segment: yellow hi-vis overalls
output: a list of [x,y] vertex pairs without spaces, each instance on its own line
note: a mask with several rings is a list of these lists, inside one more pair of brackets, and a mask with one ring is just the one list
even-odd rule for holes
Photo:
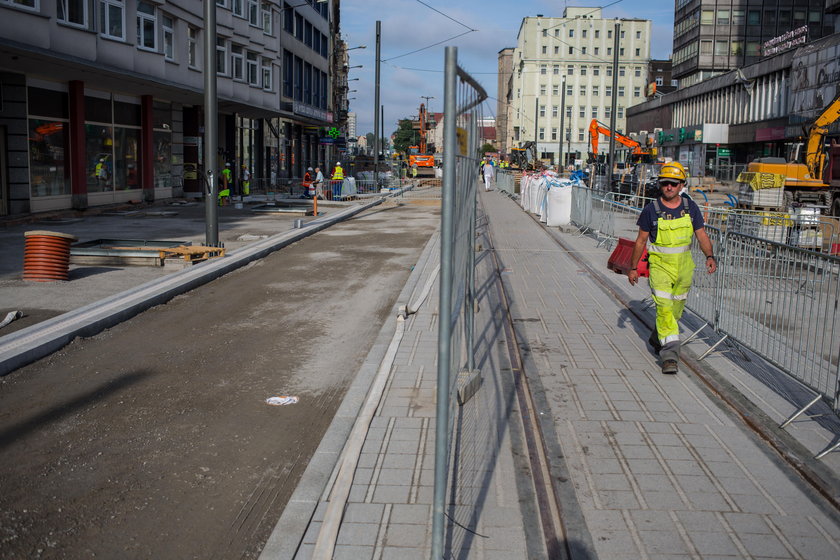
[[650,273],[649,282],[656,307],[656,329],[662,349],[659,355],[664,359],[677,359],[679,351],[679,332],[678,321],[682,315],[691,285],[694,268],[690,247],[694,231],[686,200],[682,202],[685,214],[679,218],[671,219],[663,219],[664,213],[657,198],[654,202],[658,217],[655,240],[648,248]]

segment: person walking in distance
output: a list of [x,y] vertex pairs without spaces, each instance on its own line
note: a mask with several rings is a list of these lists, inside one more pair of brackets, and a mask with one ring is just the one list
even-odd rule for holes
[[648,341],[660,355],[662,374],[677,374],[680,346],[678,322],[682,315],[691,284],[695,266],[690,249],[692,238],[696,237],[700,248],[705,257],[706,270],[710,275],[716,271],[717,265],[711,241],[705,231],[703,215],[694,201],[687,197],[680,196],[680,191],[686,181],[686,171],[678,161],[663,165],[659,175],[660,196],[643,209],[637,222],[639,229],[632,254],[628,278],[630,285],[635,285],[639,278],[637,265],[648,243],[650,277],[649,282],[656,308],[656,326]]
[[243,164],[241,174],[242,172],[242,196],[250,196],[250,182],[251,174],[247,166],[248,165]]
[[315,196],[319,199],[323,199],[323,190],[324,176],[320,168],[316,166],[315,169],[316,176],[314,181],[315,191]]
[[301,198],[310,198],[314,197],[315,187],[314,189],[312,174],[313,169],[310,167],[308,167],[304,175],[302,183],[303,188],[304,192]]
[[232,178],[231,163],[226,163],[224,168],[221,172],[221,184],[218,196],[218,200],[219,206],[227,205],[230,199],[231,193],[230,189]]
[[483,169],[483,175],[485,186],[485,190],[488,191],[492,190],[493,185],[495,181],[495,168],[492,163],[489,157],[487,157],[484,164]]

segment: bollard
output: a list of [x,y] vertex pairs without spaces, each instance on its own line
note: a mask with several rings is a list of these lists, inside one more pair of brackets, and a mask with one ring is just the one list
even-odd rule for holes
[[303,227],[304,223],[303,219],[295,219],[294,222],[293,226],[295,229],[299,229]]

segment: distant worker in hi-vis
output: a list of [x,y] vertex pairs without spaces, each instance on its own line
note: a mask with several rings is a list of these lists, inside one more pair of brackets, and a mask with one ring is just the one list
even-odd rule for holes
[[650,276],[649,282],[656,308],[656,325],[648,340],[662,359],[662,374],[677,374],[680,349],[679,330],[678,322],[682,315],[691,285],[695,266],[690,249],[693,237],[697,238],[701,251],[706,256],[705,264],[708,274],[714,273],[718,269],[711,242],[705,230],[703,216],[696,202],[679,194],[686,181],[686,171],[678,161],[663,165],[659,175],[660,196],[643,209],[637,222],[639,230],[631,258],[631,267],[627,274],[630,285],[635,285],[639,278],[637,267],[647,245]]

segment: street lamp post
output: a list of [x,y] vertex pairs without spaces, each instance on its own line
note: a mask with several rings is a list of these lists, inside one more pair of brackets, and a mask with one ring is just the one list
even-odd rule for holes
[[217,156],[217,94],[216,71],[216,2],[207,0],[204,6],[205,31],[204,98],[204,167],[206,186],[205,211],[206,245],[211,246],[218,246],[217,181],[215,174],[215,163]]
[[374,114],[374,180],[377,185],[379,157],[380,143],[379,135],[380,121],[380,59],[381,37],[381,21],[377,20],[375,26],[375,35],[376,39],[375,52],[375,71]]
[[562,89],[561,96],[561,104],[560,123],[559,132],[560,130],[558,161],[558,170],[561,174],[564,166],[563,157],[564,126],[565,108],[566,84],[566,75],[564,74],[561,78],[561,85]]

